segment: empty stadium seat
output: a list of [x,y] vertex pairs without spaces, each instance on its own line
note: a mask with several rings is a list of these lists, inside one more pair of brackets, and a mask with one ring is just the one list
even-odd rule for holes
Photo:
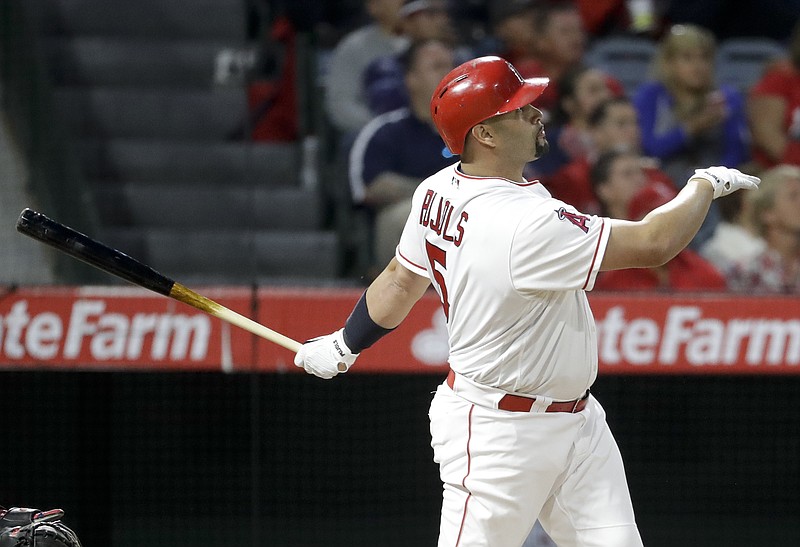
[[113,245],[176,277],[204,283],[250,283],[272,280],[326,280],[336,278],[342,269],[338,233],[324,228],[329,213],[321,190],[300,180],[301,168],[309,163],[300,142],[250,142],[244,139],[251,114],[244,80],[218,78],[227,51],[237,61],[236,53],[256,51],[248,36],[247,3],[240,0],[108,0],[99,3],[83,0],[30,0],[30,10],[43,35],[51,79],[55,85],[55,103],[74,139],[73,146],[96,199],[102,223],[99,235]]
[[244,231],[232,229],[228,230],[147,228],[149,229],[108,229],[103,234],[106,241],[134,257],[145,261],[156,270],[184,284],[195,285],[222,283],[244,284],[272,278],[298,281],[302,280],[335,279],[339,273],[338,241],[335,233],[328,231],[257,230]]
[[585,56],[585,60],[588,65],[601,69],[620,81],[629,96],[633,94],[638,86],[650,76],[652,61],[656,52],[656,44],[650,39],[641,37],[616,36],[601,39],[593,43]]
[[318,192],[295,187],[276,189],[255,184],[251,186],[179,184],[168,185],[160,182],[152,183],[109,184],[96,188],[102,221],[109,226],[144,226],[154,228],[182,228],[190,230],[200,227],[208,229],[239,229],[247,230],[260,229],[310,231],[322,229],[324,217],[321,197]]
[[93,36],[105,36],[164,37],[174,39],[196,39],[241,40],[246,32],[246,3],[240,0],[107,0],[97,1],[75,0],[39,0],[40,24],[46,34],[59,34]]
[[788,53],[781,44],[773,40],[761,38],[733,38],[723,41],[718,47],[716,57],[716,70],[718,83],[734,86],[743,92],[747,91],[761,76],[766,65],[773,60],[784,56]]
[[157,182],[167,185],[175,183],[215,184],[223,186],[247,183],[256,184],[265,188],[290,186],[298,184],[298,166],[302,155],[298,143],[276,143],[177,141],[149,139],[86,139],[79,142],[78,148],[86,174],[91,180],[104,181],[152,183]]
[[172,90],[141,88],[79,87],[61,87],[56,92],[56,103],[65,117],[69,127],[79,136],[92,136],[108,138],[142,138],[205,141],[224,140],[237,131],[248,110],[244,90],[237,88],[227,88],[208,90]]
[[202,40],[146,39],[95,36],[81,37],[54,36],[48,40],[47,53],[53,79],[57,85],[130,86],[182,87],[209,88],[213,86],[216,57],[220,51],[242,44],[230,42]]

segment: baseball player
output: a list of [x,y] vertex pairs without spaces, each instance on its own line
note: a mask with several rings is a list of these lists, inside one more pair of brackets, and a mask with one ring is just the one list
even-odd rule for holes
[[341,330],[306,342],[295,357],[295,364],[324,379],[349,370],[359,353],[399,324],[431,284],[439,295],[447,321],[451,371],[434,396],[429,412],[433,451],[444,484],[439,546],[521,546],[537,517],[558,546],[626,547],[643,545],[635,521],[621,456],[605,419],[604,409],[588,390],[596,378],[598,357],[595,324],[586,296],[600,270],[655,266],[665,263],[687,245],[701,225],[713,199],[741,188],[756,188],[760,179],[721,166],[698,170],[675,198],[637,222],[586,215],[555,199],[537,182],[523,179],[523,166],[548,151],[541,112],[533,105],[548,84],[547,79],[523,79],[511,64],[498,57],[481,57],[458,66],[441,81],[431,101],[432,117],[445,143],[461,160],[424,180],[414,194],[411,210],[394,258],[361,297]]

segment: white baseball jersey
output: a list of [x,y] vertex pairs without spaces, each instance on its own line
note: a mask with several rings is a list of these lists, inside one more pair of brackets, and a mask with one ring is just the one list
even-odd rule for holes
[[395,255],[401,264],[415,273],[430,278],[440,296],[447,319],[451,369],[476,382],[512,392],[550,397],[556,400],[570,400],[581,397],[597,376],[596,326],[584,291],[592,289],[608,240],[611,225],[606,218],[580,214],[571,206],[553,198],[538,181],[520,183],[505,179],[468,176],[458,170],[459,163],[443,169],[422,182],[414,194],[412,208]]

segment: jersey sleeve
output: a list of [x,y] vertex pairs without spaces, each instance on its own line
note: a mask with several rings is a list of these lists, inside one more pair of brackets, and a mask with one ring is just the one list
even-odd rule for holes
[[427,269],[427,260],[424,245],[424,237],[420,232],[421,228],[418,217],[420,209],[420,202],[423,197],[419,187],[412,198],[412,208],[401,235],[399,243],[396,249],[395,256],[398,262],[409,270],[423,277],[429,277]]
[[509,263],[512,285],[522,294],[545,290],[592,290],[607,245],[610,232],[610,223],[608,218],[579,213],[573,207],[552,198],[537,205],[537,210],[525,215],[518,225],[511,243]]

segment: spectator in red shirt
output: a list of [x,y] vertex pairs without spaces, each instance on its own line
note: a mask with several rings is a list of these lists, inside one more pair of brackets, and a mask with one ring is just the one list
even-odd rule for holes
[[[671,200],[676,194],[674,187],[662,184],[648,184],[638,155],[627,152],[608,152],[599,158],[591,172],[592,181],[604,214],[614,218],[639,220],[657,207]],[[640,268],[601,272],[596,281],[595,290],[724,291],[727,287],[726,280],[712,264],[693,251],[685,249],[663,266],[652,268]]]
[[590,179],[590,169],[600,155],[611,151],[628,151],[638,154],[641,167],[649,184],[662,184],[672,188],[676,185],[659,167],[656,159],[641,156],[641,138],[636,109],[628,98],[616,97],[600,103],[588,118],[589,134],[591,138],[591,145],[586,155],[567,164],[550,176],[545,177],[541,180],[554,197],[571,204],[580,211],[591,214],[598,214],[601,208]]
[[789,48],[789,59],[771,65],[761,79],[754,85],[749,96],[747,114],[752,135],[753,155],[757,163],[764,168],[772,167],[779,163],[800,165],[800,19],[793,30]]

